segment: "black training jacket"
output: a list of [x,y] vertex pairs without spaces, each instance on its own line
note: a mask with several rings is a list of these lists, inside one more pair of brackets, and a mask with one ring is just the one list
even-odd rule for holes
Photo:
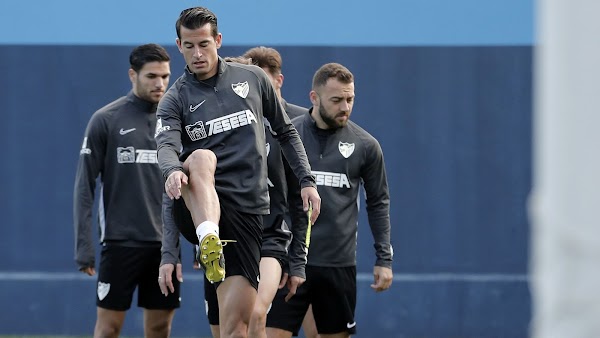
[[312,232],[307,265],[327,267],[344,267],[356,265],[356,244],[357,236],[360,186],[363,185],[366,196],[366,209],[375,244],[376,256],[375,265],[392,268],[392,248],[390,242],[390,219],[389,215],[390,201],[383,154],[378,141],[366,131],[350,120],[346,127],[331,131],[322,149],[317,134],[317,126],[311,116],[312,110],[308,113],[293,120],[305,146],[322,201],[320,214],[316,222],[312,227]]
[[131,92],[126,96],[118,99],[95,112],[89,121],[81,147],[75,182],[73,211],[75,236],[75,259],[80,268],[94,266],[95,253],[92,232],[92,212],[97,179],[100,175],[100,193],[98,219],[101,242],[114,241],[129,245],[160,245],[162,234],[161,207],[161,195],[163,191],[162,175],[157,164],[157,155],[154,135],[156,122],[155,113],[156,105],[140,99]]
[[296,131],[285,113],[267,76],[262,69],[256,66],[225,62],[219,58],[218,71],[214,87],[200,81],[186,68],[184,73],[169,89],[160,102],[157,111],[156,140],[158,147],[158,159],[164,178],[176,170],[182,170],[182,162],[196,149],[208,149],[214,152],[217,158],[217,166],[215,176],[216,189],[220,199],[244,212],[263,215],[269,213],[269,199],[267,183],[266,143],[263,122],[263,116],[268,120],[276,138],[280,143],[294,173],[298,177],[302,187],[315,185],[304,149]]

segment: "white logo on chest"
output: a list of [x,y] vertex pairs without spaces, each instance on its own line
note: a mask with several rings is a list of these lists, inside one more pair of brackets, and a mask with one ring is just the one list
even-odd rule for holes
[[245,99],[247,96],[249,92],[249,85],[247,81],[245,81],[245,82],[233,84],[231,85],[234,92],[239,96]]
[[338,149],[342,155],[343,156],[346,158],[349,158],[353,152],[355,148],[355,144],[353,143],[348,143],[342,142],[340,141],[338,145]]

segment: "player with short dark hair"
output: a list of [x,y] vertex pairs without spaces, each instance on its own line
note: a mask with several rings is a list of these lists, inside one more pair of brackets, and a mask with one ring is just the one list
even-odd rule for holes
[[92,213],[97,176],[102,181],[98,213],[99,221],[101,249],[97,291],[97,318],[94,337],[118,337],[123,324],[126,312],[130,307],[134,291],[138,288],[138,306],[144,307],[144,329],[146,337],[169,337],[175,307],[179,307],[179,281],[181,277],[181,264],[173,275],[174,283],[173,293],[165,298],[161,293],[156,277],[161,257],[162,220],[161,215],[162,175],[157,163],[157,154],[154,136],[156,122],[155,110],[168,85],[170,74],[170,57],[164,48],[155,44],[146,44],[134,48],[130,55],[129,77],[132,83],[132,89],[127,95],[116,100],[94,113],[88,124],[81,149],[75,182],[74,202],[75,258],[80,270],[91,276],[95,275],[95,252],[92,236]]
[[[173,212],[176,224],[186,238],[196,235],[199,245],[198,258],[209,281],[217,284],[221,336],[246,336],[258,286],[260,252],[262,237],[262,216],[269,213],[269,198],[267,181],[265,136],[263,117],[268,121],[300,185],[304,211],[312,202],[315,220],[320,210],[320,201],[301,140],[282,107],[266,74],[256,66],[225,62],[217,53],[222,41],[222,35],[218,32],[216,15],[204,7],[195,7],[183,10],[176,24],[177,36],[176,43],[186,62],[185,72],[170,88],[158,105],[156,137],[159,163],[165,178],[165,189],[170,198],[176,199]],[[159,271],[161,276],[172,273],[172,264],[164,264]],[[232,241],[225,247],[221,238]]]

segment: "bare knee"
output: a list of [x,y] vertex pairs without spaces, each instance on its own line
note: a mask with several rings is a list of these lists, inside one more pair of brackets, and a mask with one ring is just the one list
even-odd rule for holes
[[94,331],[94,338],[105,338],[118,337],[120,333],[123,323],[126,312],[109,310],[97,307],[97,319]]
[[169,337],[171,329],[171,324],[174,313],[174,310],[145,310],[144,319],[145,333],[145,337],[150,338],[164,338]]
[[214,175],[216,169],[217,159],[215,154],[211,150],[200,149],[193,151],[186,160],[184,164],[184,168],[192,175],[196,174],[203,175]]
[[120,323],[115,321],[103,320],[98,320],[96,323],[94,335],[95,338],[105,338],[118,337],[120,333],[121,327]]
[[152,323],[148,323],[145,329],[145,333],[146,337],[152,338],[155,337],[157,338],[162,337],[168,337],[170,332],[171,326],[169,321],[167,320],[160,320],[162,321],[157,321]]
[[253,309],[251,316],[251,323],[259,327],[264,327],[266,323],[267,308],[266,308],[261,304],[257,301]]

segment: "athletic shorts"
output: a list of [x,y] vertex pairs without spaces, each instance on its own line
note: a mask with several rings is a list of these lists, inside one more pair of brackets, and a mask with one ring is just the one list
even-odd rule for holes
[[[262,236],[262,215],[252,214],[241,212],[234,207],[220,201],[221,211],[221,215],[219,223],[219,238],[222,240],[235,240],[236,242],[228,243],[223,247],[225,262],[226,277],[229,276],[240,275],[246,277],[254,288],[258,290],[259,265]],[[173,211],[174,219],[182,235],[190,242],[197,245],[198,241],[193,221],[191,215],[182,198],[175,200]]]
[[356,323],[354,318],[356,303],[356,267],[324,267],[306,266],[306,282],[299,287],[296,294],[286,303],[285,298],[289,291],[286,287],[279,289],[273,301],[272,307],[267,317],[267,326],[281,329],[292,332],[296,337],[300,329],[302,322],[311,303],[317,329],[320,334],[332,334],[341,332],[356,333]]
[[284,262],[287,262],[288,252],[288,248],[292,238],[292,234],[289,229],[288,222],[282,215],[272,216],[274,215],[265,215],[263,218],[264,229],[263,227],[261,257],[272,257],[278,260],[283,268]]
[[180,286],[174,270],[172,277],[175,291],[166,297],[161,293],[157,278],[161,259],[161,251],[160,246],[154,247],[129,247],[110,244],[106,244],[102,246],[97,286],[97,307],[124,312],[130,308],[134,290],[138,287],[138,306],[147,309],[174,309],[180,307]]

